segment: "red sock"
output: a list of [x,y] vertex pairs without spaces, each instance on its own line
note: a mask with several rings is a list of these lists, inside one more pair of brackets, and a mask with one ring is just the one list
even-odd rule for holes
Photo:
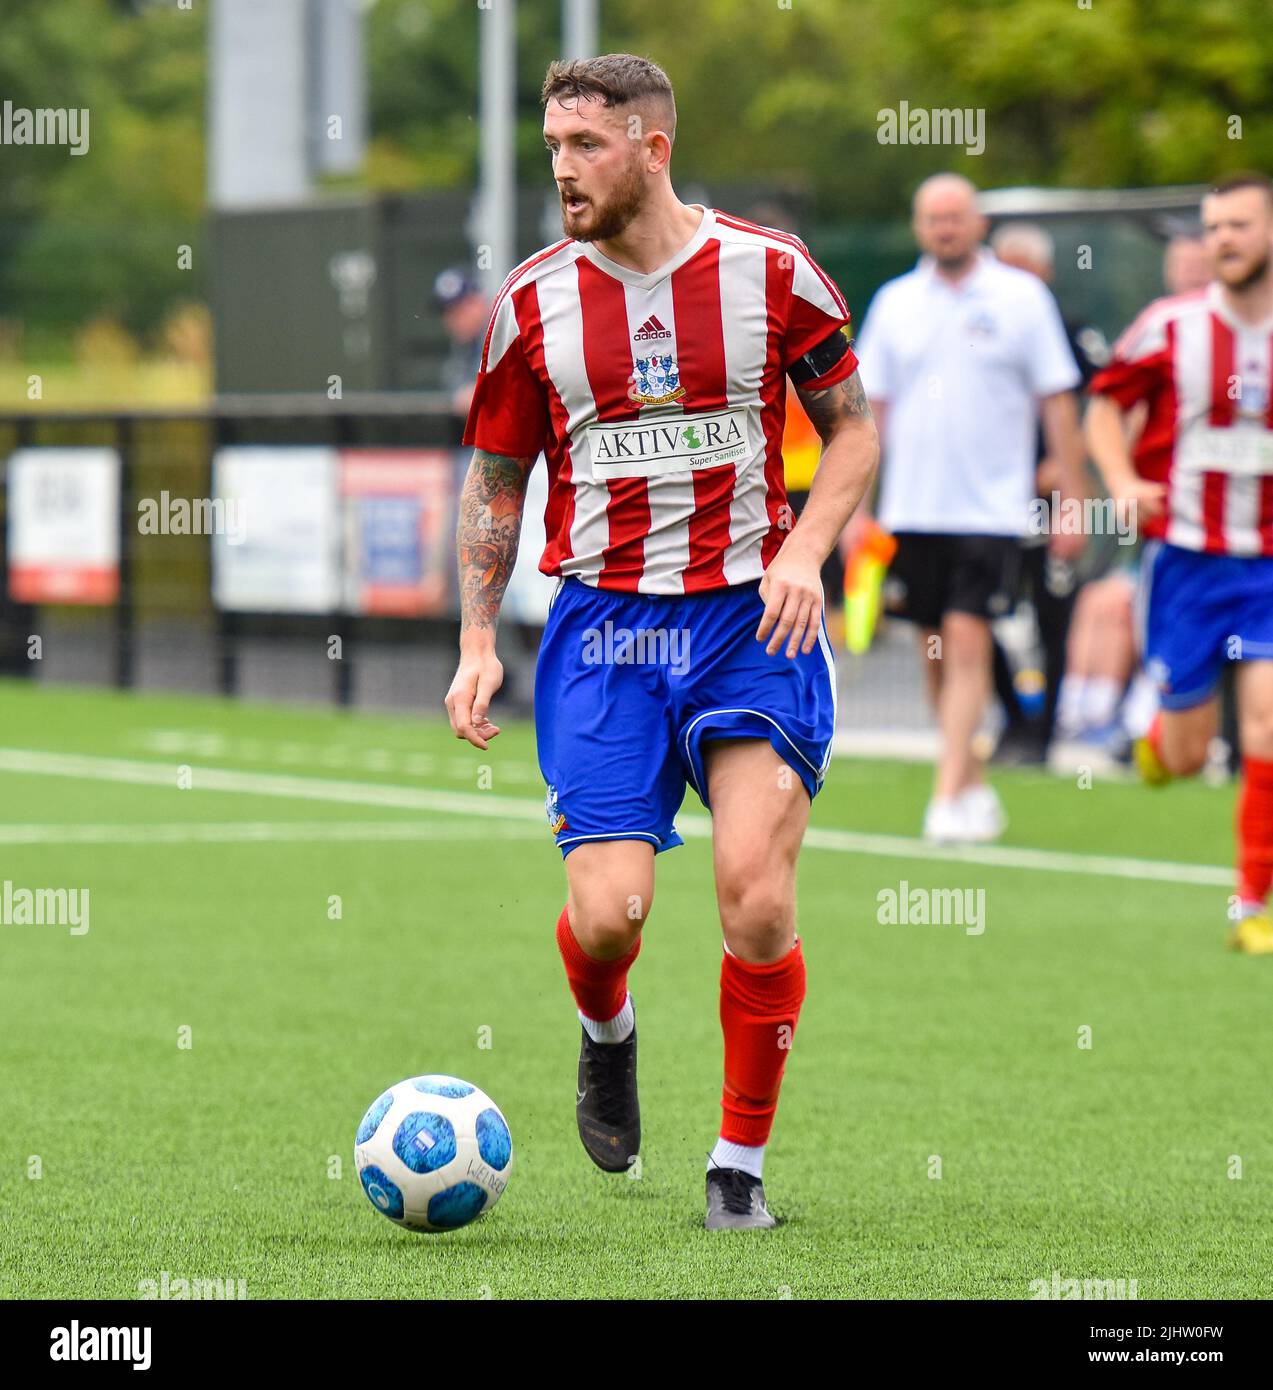
[[621,1011],[626,999],[628,970],[638,955],[641,944],[640,936],[627,954],[614,960],[604,961],[592,958],[583,951],[574,935],[569,922],[568,910],[564,907],[556,927],[557,944],[562,957],[571,991],[579,1010],[589,1018],[599,1022],[609,1021]]
[[1249,756],[1243,759],[1243,773],[1237,807],[1238,891],[1243,902],[1266,902],[1273,879],[1273,761],[1257,759]]
[[765,1145],[773,1125],[782,1077],[806,989],[806,971],[799,939],[781,960],[764,964],[748,963],[727,952],[722,957],[720,1015],[724,1041],[724,1075],[721,1138],[747,1146]]

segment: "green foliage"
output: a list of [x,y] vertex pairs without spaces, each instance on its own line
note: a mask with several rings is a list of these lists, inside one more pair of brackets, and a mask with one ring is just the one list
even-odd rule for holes
[[[1263,0],[1090,0],[944,0],[893,0],[887,5],[838,0],[684,0],[664,19],[643,0],[603,0],[602,46],[645,54],[665,66],[676,87],[680,121],[676,166],[679,180],[718,184],[761,179],[808,189],[822,216],[890,216],[905,210],[911,189],[931,171],[956,167],[984,186],[1020,184],[1108,186],[1204,181],[1227,168],[1273,166],[1273,34]],[[463,187],[477,177],[478,11],[470,0],[378,0],[368,15],[374,129],[381,143],[410,158],[422,181]],[[556,0],[519,6],[519,178],[531,184],[544,179],[537,88],[559,37]],[[968,108],[985,111],[986,149],[980,156],[944,146],[891,146],[878,143],[879,113],[904,101],[912,108]],[[1229,120],[1241,117],[1242,139],[1230,138]]]
[[[667,68],[677,89],[680,117],[676,169],[679,185],[773,182],[810,193],[819,222],[896,217],[920,179],[939,168],[959,168],[983,186],[1019,184],[1114,186],[1203,181],[1235,167],[1273,168],[1273,30],[1265,0],[995,0],[683,0],[664,14],[641,0],[602,0],[602,44],[648,54]],[[153,330],[173,302],[202,290],[201,224],[203,219],[207,2],[184,11],[165,0],[8,0],[0,33],[0,94],[18,106],[88,106],[91,116],[91,152],[76,158],[62,148],[0,146],[0,313],[59,331],[101,314],[115,315],[136,334]],[[372,140],[363,185],[378,190],[471,187],[477,176],[479,39],[483,12],[473,0],[372,0],[366,26]],[[544,69],[560,48],[559,0],[524,0],[518,10],[517,162],[521,184],[547,186],[538,95]],[[969,107],[985,113],[986,145],[981,156],[939,145],[882,145],[877,138],[881,110]],[[180,243],[195,248],[193,271],[176,268]]]
[[[154,329],[174,301],[201,293],[204,162],[205,5],[187,12],[168,5],[131,10],[99,0],[52,4],[30,1],[8,6],[0,34],[0,92],[18,107],[86,107],[89,113],[89,149],[78,157],[63,147],[0,146],[0,298],[5,314],[63,332],[102,313],[114,316],[136,334]],[[192,269],[178,269],[178,246],[193,247]]]

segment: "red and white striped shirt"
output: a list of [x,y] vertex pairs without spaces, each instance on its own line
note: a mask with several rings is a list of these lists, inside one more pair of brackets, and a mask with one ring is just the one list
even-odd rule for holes
[[[549,481],[543,573],[574,576],[600,589],[657,594],[695,593],[758,579],[791,528],[780,455],[785,415],[785,373],[800,357],[850,321],[844,298],[797,238],[705,207],[698,231],[676,256],[648,275],[610,261],[591,244],[565,240],[522,263],[506,280],[494,305],[463,442],[508,458],[545,455]],[[830,370],[801,388],[818,389],[848,378],[858,363],[850,350]]]
[[1148,417],[1132,453],[1138,474],[1168,486],[1165,514],[1145,521],[1144,534],[1196,552],[1237,555],[1273,555],[1273,319],[1257,326],[1246,324],[1227,308],[1218,283],[1204,289],[1155,301],[1145,309],[1116,345],[1110,364],[1091,380],[1089,392],[1109,395],[1126,409],[1138,401],[1147,401]]

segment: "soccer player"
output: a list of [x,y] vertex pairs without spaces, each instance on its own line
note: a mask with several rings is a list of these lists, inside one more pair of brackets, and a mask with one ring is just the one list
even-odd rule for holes
[[[708,1159],[706,1228],[773,1227],[763,1188],[763,1158],[805,989],[805,966],[795,920],[795,868],[811,804],[828,767],[835,720],[835,674],[823,623],[819,570],[869,483],[877,463],[877,439],[848,338],[845,300],[796,237],[677,199],[668,172],[677,123],[672,87],[662,69],[639,56],[616,54],[550,65],[543,88],[544,130],[567,237],[515,268],[496,298],[464,442],[476,448],[463,492],[458,536],[463,611],[459,666],[446,701],[455,734],[483,750],[498,733],[488,709],[503,676],[494,641],[501,599],[516,550],[527,476],[542,449],[549,479],[543,572],[560,577],[539,653],[534,711],[550,829],[564,858],[569,895],[555,934],[582,1028],[576,1099],[579,1135],[592,1161],[608,1172],[625,1171],[640,1147],[635,1011],[627,981],[653,901],[655,854],[682,843],[672,823],[689,784],[712,813],[714,874],[724,947],[719,985],[725,1065],[720,1136]],[[804,515],[793,525],[783,486],[781,447],[787,375],[825,442]]]
[[[1248,953],[1273,954],[1273,927],[1266,906],[1273,874],[1273,269],[1273,182],[1261,174],[1231,176],[1202,201],[1205,240],[1216,277],[1206,288],[1153,302],[1118,341],[1111,364],[1093,380],[1087,425],[1089,450],[1117,502],[1135,507],[1149,542],[1142,563],[1143,652],[1147,669],[1157,683],[1162,710],[1135,753],[1145,779],[1155,782],[1200,771],[1217,724],[1215,689],[1223,662],[1238,661],[1237,696],[1243,765],[1237,817],[1237,888],[1232,902],[1230,944]],[[1123,416],[1142,400],[1147,404],[1146,424],[1129,454]]]

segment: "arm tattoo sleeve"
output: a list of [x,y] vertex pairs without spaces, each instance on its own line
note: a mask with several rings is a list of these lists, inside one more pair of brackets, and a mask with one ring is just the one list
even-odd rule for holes
[[825,443],[840,422],[849,419],[872,419],[872,413],[858,373],[854,371],[846,380],[828,388],[810,392],[798,391],[800,402]]
[[527,480],[534,461],[530,458],[507,458],[475,450],[461,493],[457,534],[462,632],[470,628],[494,628],[517,553]]

